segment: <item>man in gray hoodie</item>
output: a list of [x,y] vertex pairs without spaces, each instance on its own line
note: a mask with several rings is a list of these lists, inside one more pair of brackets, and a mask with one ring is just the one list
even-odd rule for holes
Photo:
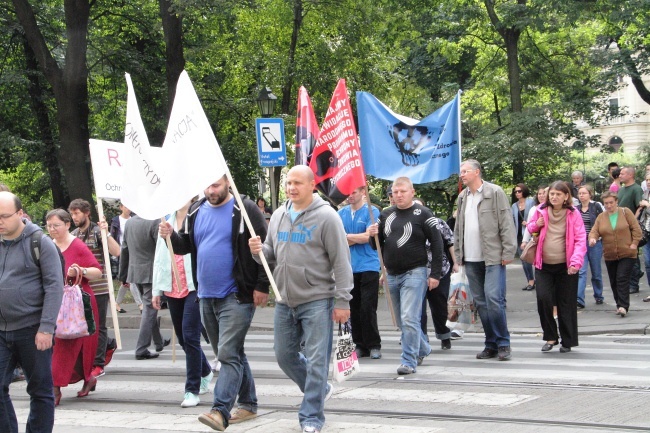
[[8,391],[13,371],[19,359],[28,382],[27,391],[30,396],[30,413],[27,420],[26,431],[33,433],[49,433],[53,431],[54,417],[54,398],[51,366],[53,337],[55,326],[63,295],[63,282],[62,267],[59,254],[53,242],[47,236],[40,239],[38,263],[32,258],[32,234],[42,231],[39,227],[23,218],[22,202],[10,192],[2,191],[0,195],[0,371],[5,374],[0,375],[0,432],[18,433],[17,419]]
[[[287,174],[286,190],[289,200],[273,213],[264,245],[259,237],[249,239],[249,245],[256,261],[260,260],[258,254],[263,252],[270,266],[275,266],[274,275],[282,300],[276,304],[274,323],[275,342],[274,346],[276,358],[283,372],[297,384],[304,395],[299,412],[299,421],[304,433],[319,433],[325,421],[323,405],[334,389],[327,382],[332,343],[333,322],[345,323],[350,317],[349,307],[350,293],[353,287],[353,278],[345,230],[337,212],[313,192],[315,184],[313,173],[308,166],[294,166]],[[305,343],[301,353],[301,342]]]

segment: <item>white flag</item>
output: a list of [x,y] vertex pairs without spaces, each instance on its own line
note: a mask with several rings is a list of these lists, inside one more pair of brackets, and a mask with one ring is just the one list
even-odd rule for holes
[[[160,185],[161,180],[160,173],[154,167],[150,153],[150,145],[141,118],[131,79],[129,74],[125,74],[128,90],[125,136],[125,147],[122,160],[123,166],[123,173],[121,199],[125,206],[140,215],[145,204]],[[156,219],[166,214],[162,213],[150,219]]]
[[[146,190],[157,181],[155,186],[147,197],[139,197],[139,203],[124,204],[145,219],[157,219],[179,209],[195,196],[198,191],[202,191],[226,173],[226,165],[218,143],[187,73],[183,71],[179,78],[172,110],[159,164],[156,164],[156,170],[146,174],[145,185],[141,185],[140,191]],[[125,182],[124,189],[128,188]]]

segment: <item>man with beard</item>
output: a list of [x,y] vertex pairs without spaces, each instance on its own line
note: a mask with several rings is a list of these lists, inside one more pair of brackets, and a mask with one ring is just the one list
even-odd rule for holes
[[[103,273],[101,278],[90,282],[90,286],[95,294],[99,316],[97,321],[99,333],[97,350],[92,375],[96,377],[104,376],[104,366],[109,362],[117,346],[113,338],[109,343],[107,332],[106,323],[109,300],[109,290],[106,273],[110,271],[110,263],[106,264],[104,260],[103,247],[100,226],[90,220],[90,203],[82,199],[75,199],[70,204],[68,210],[76,227],[72,234],[82,240],[91,251],[101,266]],[[120,254],[120,246],[107,231],[107,236],[109,253],[117,258]],[[106,221],[101,223],[106,225]]]
[[[159,224],[159,235],[164,238],[170,237],[175,254],[191,254],[193,279],[196,283],[203,323],[211,343],[216,350],[221,367],[214,391],[212,410],[199,416],[199,421],[217,431],[224,431],[229,425],[257,417],[257,400],[253,376],[244,351],[244,341],[252,320],[256,306],[265,306],[268,300],[269,281],[264,269],[253,260],[248,245],[251,234],[243,220],[242,212],[229,188],[229,180],[224,176],[204,190],[205,197],[192,205],[188,212],[185,228],[176,234],[168,222]],[[262,213],[254,202],[242,196],[244,207],[257,235],[264,239],[267,232],[267,226]],[[231,414],[236,399],[239,407]]]

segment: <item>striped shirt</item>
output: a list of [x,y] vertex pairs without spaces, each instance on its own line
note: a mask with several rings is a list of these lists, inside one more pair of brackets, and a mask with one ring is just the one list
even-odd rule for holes
[[108,294],[108,287],[107,276],[105,272],[106,268],[104,260],[102,241],[101,234],[101,230],[96,223],[90,222],[89,228],[85,231],[83,233],[79,227],[72,231],[72,235],[77,237],[83,241],[93,254],[100,265],[102,270],[102,278],[88,282],[95,295]]

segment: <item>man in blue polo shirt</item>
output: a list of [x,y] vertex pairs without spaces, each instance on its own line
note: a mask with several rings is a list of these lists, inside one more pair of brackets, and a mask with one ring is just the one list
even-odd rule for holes
[[365,187],[360,187],[353,191],[348,198],[349,205],[342,208],[338,213],[343,223],[350,250],[354,284],[351,294],[350,307],[353,340],[355,344],[358,357],[369,357],[375,359],[381,359],[381,339],[379,333],[377,321],[377,315],[379,284],[379,272],[380,266],[377,251],[372,249],[369,244],[369,237],[367,230],[370,225],[379,219],[379,210],[373,206],[370,206],[374,216],[371,221],[368,205],[364,203],[365,193]]

